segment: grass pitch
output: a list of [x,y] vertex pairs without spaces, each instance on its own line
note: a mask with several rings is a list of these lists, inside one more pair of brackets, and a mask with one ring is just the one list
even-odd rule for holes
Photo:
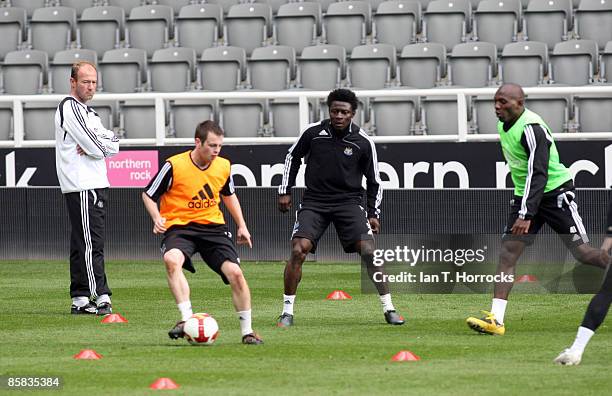
[[[245,263],[243,267],[252,291],[254,327],[266,341],[263,346],[245,346],[240,343],[239,325],[230,300],[230,291],[214,273],[201,264],[196,275],[187,274],[191,286],[194,311],[211,313],[218,321],[222,333],[212,347],[193,347],[183,340],[172,341],[165,335],[179,317],[166,283],[162,262],[108,262],[107,272],[112,289],[114,310],[129,319],[127,324],[100,324],[101,317],[69,315],[68,264],[63,262],[1,262],[0,267],[0,375],[33,376],[60,376],[63,380],[62,394],[83,395],[139,395],[160,393],[147,388],[158,377],[170,377],[181,386],[175,391],[160,391],[166,394],[280,394],[287,395],[320,394],[519,395],[529,392],[544,395],[608,395],[612,386],[611,363],[612,337],[608,318],[589,344],[580,367],[560,367],[552,364],[552,359],[571,343],[591,295],[512,295],[506,317],[507,334],[502,337],[480,336],[465,326],[465,318],[490,307],[490,294],[426,295],[405,294],[394,296],[394,305],[408,320],[404,326],[385,325],[377,296],[360,294],[359,266],[355,265],[306,263],[295,307],[295,327],[288,329],[275,328],[275,321],[281,310],[283,265],[279,263]],[[417,362],[390,362],[392,355],[407,348],[423,359]],[[75,360],[72,356],[82,349],[94,349],[104,357],[96,361]],[[325,296],[334,289],[343,289],[354,297],[348,301],[326,301]],[[4,388],[0,394],[17,394]]]

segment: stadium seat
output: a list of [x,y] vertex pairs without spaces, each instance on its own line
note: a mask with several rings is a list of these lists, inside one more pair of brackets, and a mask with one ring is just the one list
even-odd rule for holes
[[117,124],[115,118],[117,111],[117,101],[111,101],[105,100],[100,96],[95,96],[94,98],[88,105],[95,109],[95,111],[98,115],[104,127],[108,129],[113,129]]
[[419,43],[408,45],[404,47],[398,59],[399,69],[399,79],[402,86],[425,89],[432,88],[441,84],[441,79],[446,76],[446,50],[444,45],[439,43]]
[[370,4],[364,1],[345,1],[330,4],[326,14],[323,17],[324,38],[327,43],[343,46],[349,55],[354,47],[365,44],[367,35],[371,33],[371,9]]
[[87,8],[96,6],[98,2],[97,0],[60,0],[58,5],[75,9],[77,18],[81,17],[83,11]]
[[73,49],[69,50],[60,51],[55,54],[50,66],[49,87],[49,91],[58,94],[66,94],[70,93],[70,76],[72,64],[79,61],[88,61],[94,64],[97,64],[97,56],[94,50],[83,49]]
[[10,3],[11,7],[16,7],[25,9],[27,13],[27,19],[31,19],[35,10],[46,6],[47,0],[11,0]]
[[66,7],[48,7],[36,9],[34,12],[29,27],[30,41],[32,48],[47,52],[51,58],[57,51],[59,51],[70,48],[72,40],[76,37],[76,13],[74,9]]
[[551,78],[554,82],[573,86],[584,85],[594,82],[594,77],[598,72],[598,65],[599,59],[597,42],[590,40],[572,40],[561,42],[556,44],[551,55]]
[[567,132],[569,121],[572,117],[570,113],[570,105],[571,101],[569,96],[552,96],[541,94],[530,94],[526,96],[525,105],[526,107],[540,115],[550,128],[553,133],[560,133]]
[[46,78],[48,69],[48,56],[46,52],[37,50],[23,50],[9,52],[5,57],[2,67],[4,87],[5,94],[19,94],[32,95],[42,93]]
[[173,8],[174,15],[178,15],[180,11],[181,8],[189,5],[192,4],[196,3],[196,1],[190,0],[150,0],[149,3],[155,5],[163,5],[168,6]]
[[455,45],[449,58],[448,71],[449,80],[452,85],[474,88],[496,85],[494,79],[497,75],[497,50],[495,44],[486,42],[469,42]]
[[123,35],[125,24],[125,13],[122,7],[108,6],[99,6],[85,9],[82,14],[78,22],[78,40],[81,47],[96,51],[98,57],[102,58],[104,52],[112,49],[119,48]]
[[11,140],[13,139],[13,124],[12,107],[10,103],[0,103],[0,141]]
[[[422,97],[420,104],[421,114],[420,119],[423,132],[427,135],[455,135],[458,133],[457,110],[457,101],[456,96],[438,96]],[[471,111],[468,105],[468,115]]]
[[226,137],[256,137],[265,135],[264,129],[265,117],[264,119],[265,104],[263,100],[250,100],[234,99],[232,100],[220,100],[218,109],[219,119],[219,124],[224,130]]
[[163,48],[167,45],[173,31],[173,11],[171,7],[160,5],[144,5],[146,6],[134,7],[131,11],[127,20],[126,35],[126,39],[130,47],[144,49],[147,53],[149,59],[153,54],[155,50]]
[[530,0],[524,15],[525,19],[525,24],[523,31],[530,41],[537,41],[546,43],[551,50],[557,42],[563,41],[568,39],[568,33],[572,28],[572,7],[571,0]]
[[129,93],[140,92],[146,89],[147,85],[147,58],[146,53],[143,49],[129,48],[124,48],[106,51],[100,64],[100,71],[102,84],[100,84],[105,92],[120,93]]
[[26,24],[26,12],[24,8],[11,7],[6,8],[0,8],[0,37],[3,37],[0,41],[0,63],[8,52],[20,49],[23,43]]
[[467,35],[471,30],[471,5],[469,1],[465,0],[434,0],[429,3],[423,17],[423,36],[427,38],[427,42],[434,42],[444,44],[447,51],[451,50],[453,46],[467,40]]
[[292,0],[250,0],[247,2],[256,3],[263,3],[268,5],[271,7],[273,15],[277,15],[278,12],[281,6],[290,2]]
[[29,103],[25,102],[23,106],[24,132],[24,140],[55,140],[55,129],[54,118],[58,103],[45,103],[37,102]]
[[599,49],[603,50],[607,42],[612,39],[612,2],[599,0],[581,0],[575,15],[576,30],[580,39],[585,39],[594,40],[598,43]]
[[294,47],[297,55],[300,55],[304,47],[316,44],[321,33],[321,9],[320,4],[312,2],[302,2],[298,3],[290,3],[281,5],[274,19],[274,36],[278,44],[290,46]]
[[231,47],[216,47],[205,49],[198,64],[198,78],[203,90],[222,91],[232,91],[243,87],[243,84],[246,79],[247,70],[246,53],[244,49],[237,47]]
[[[272,99],[269,101],[270,117],[269,122],[273,135],[277,137],[297,137],[300,131],[299,118],[299,106],[297,100],[287,99]],[[313,107],[312,103],[309,103],[309,122],[312,122]]]
[[182,99],[169,101],[169,108],[170,112],[169,121],[169,137],[184,138],[194,138],[196,125],[206,120],[215,120],[215,101],[199,100],[190,100]]
[[305,47],[298,63],[299,82],[301,86],[306,89],[319,90],[331,90],[339,87],[342,81],[345,77],[346,63],[346,51],[343,47],[336,45],[318,45],[314,46]]
[[153,91],[162,92],[180,92],[192,90],[195,79],[196,53],[194,49],[181,47],[172,47],[155,51],[149,63],[149,69],[150,75],[149,82]]
[[612,41],[609,41],[606,45],[604,49],[601,54],[600,65],[600,82],[612,82]]
[[250,83],[253,89],[272,91],[289,89],[296,76],[296,55],[293,47],[285,46],[269,46],[254,49],[248,64],[250,75]]
[[252,4],[238,4],[231,7],[224,22],[224,37],[227,44],[233,46],[244,48],[248,56],[250,56],[254,48],[260,47],[266,45],[268,39],[272,34],[272,12],[270,7],[266,4]]
[[470,98],[471,117],[470,117],[471,121],[468,128],[475,133],[482,134],[497,134],[497,125],[498,119],[495,113],[493,99],[489,96],[474,96]]
[[353,48],[350,60],[348,61],[347,78],[353,88],[369,89],[384,89],[395,85],[396,71],[396,50],[391,44],[368,44]]
[[337,1],[333,0],[312,0],[321,5],[321,9],[323,13],[326,13],[329,7],[329,5]]
[[222,8],[224,15],[227,15],[230,8],[234,5],[241,3],[241,1],[239,0],[207,0],[206,3],[215,4],[219,5]]
[[473,29],[473,39],[480,41],[490,42],[495,44],[497,49],[501,51],[505,44],[517,41],[518,33],[521,29],[522,12],[520,0],[481,0],[474,14]]
[[146,1],[144,0],[105,0],[106,3],[111,6],[115,6],[120,7],[124,9],[126,15],[130,15],[131,10],[136,7],[138,7],[146,3]]
[[575,117],[579,132],[612,132],[612,113],[610,110],[612,107],[612,99],[608,96],[586,95],[578,95],[574,97]]
[[222,10],[220,6],[216,4],[193,4],[181,8],[176,19],[176,41],[179,46],[193,48],[200,56],[204,49],[212,47],[217,45],[222,31],[221,25],[222,19]]
[[385,1],[380,3],[373,17],[373,35],[377,42],[381,43],[392,44],[399,52],[406,45],[417,42],[416,34],[420,32],[421,22],[421,5],[417,2],[395,1]]
[[119,103],[119,128],[124,138],[155,138],[155,107],[152,101],[142,101],[134,100],[132,101]]
[[375,134],[379,136],[402,136],[414,134],[414,128],[416,119],[418,98],[394,97],[385,97],[382,93],[380,97],[371,98],[370,103],[370,110],[371,114],[370,121],[374,128]]
[[532,86],[536,86],[544,82],[544,77],[548,75],[548,52],[547,45],[540,42],[531,41],[525,42],[510,43],[504,46],[500,59],[500,79],[505,83],[515,83],[525,87]]

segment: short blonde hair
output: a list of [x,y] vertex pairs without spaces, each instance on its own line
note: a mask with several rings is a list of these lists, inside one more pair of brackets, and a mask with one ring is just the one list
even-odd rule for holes
[[82,66],[87,65],[89,65],[95,69],[97,73],[97,68],[95,64],[91,62],[87,61],[79,61],[74,63],[73,62],[71,69],[71,78],[78,80],[78,72]]

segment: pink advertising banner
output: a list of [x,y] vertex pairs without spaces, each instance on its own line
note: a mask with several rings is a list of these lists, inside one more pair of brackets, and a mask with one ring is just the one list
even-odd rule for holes
[[133,150],[131,151],[121,151],[116,155],[106,160],[108,176],[111,187],[145,187],[158,171],[158,150]]

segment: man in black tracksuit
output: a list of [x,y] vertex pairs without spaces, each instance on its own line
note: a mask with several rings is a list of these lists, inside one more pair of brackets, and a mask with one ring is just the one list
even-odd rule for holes
[[[301,267],[308,253],[315,251],[320,238],[330,224],[334,224],[345,252],[358,252],[371,277],[376,272],[383,272],[382,268],[373,266],[374,242],[373,233],[378,233],[380,229],[379,219],[382,196],[376,151],[373,141],[352,121],[358,106],[357,98],[351,90],[337,89],[329,94],[327,100],[330,118],[308,126],[290,149],[286,157],[282,183],[279,187],[279,210],[286,213],[291,206],[291,191],[303,158],[307,164],[305,176],[306,188],[302,203],[298,210],[292,236],[292,251],[284,273],[284,300],[283,311],[278,321],[279,328],[293,325],[293,306],[298,284],[301,278]],[[401,325],[405,320],[395,311],[386,282],[374,282],[379,294],[385,318],[389,324]],[[367,181],[367,210],[362,205],[363,190],[361,185],[364,175]]]

